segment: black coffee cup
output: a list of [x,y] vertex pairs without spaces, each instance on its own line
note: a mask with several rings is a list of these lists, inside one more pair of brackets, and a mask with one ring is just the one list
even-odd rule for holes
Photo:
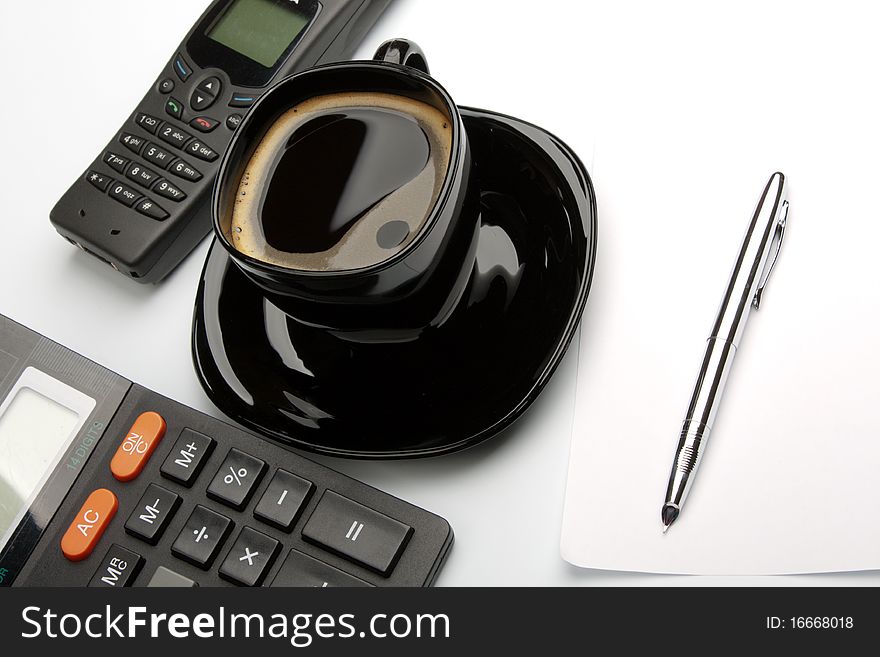
[[[317,67],[286,78],[264,94],[240,125],[221,163],[211,205],[215,234],[234,262],[254,283],[275,295],[289,313],[309,323],[341,329],[397,328],[403,330],[419,329],[442,322],[463,293],[474,263],[478,225],[478,189],[471,166],[470,149],[460,113],[447,91],[430,76],[425,57],[416,44],[399,38],[382,43],[372,61],[344,62]],[[245,168],[271,126],[287,110],[306,100],[324,95],[351,92],[384,93],[421,101],[442,113],[452,131],[446,175],[424,223],[404,248],[386,259],[361,268],[321,271],[292,268],[259,259],[237,249],[232,242],[232,213]],[[332,144],[328,144],[326,157],[333,157]]]

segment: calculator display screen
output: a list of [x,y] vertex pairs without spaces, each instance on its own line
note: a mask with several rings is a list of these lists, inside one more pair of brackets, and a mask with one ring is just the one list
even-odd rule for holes
[[[24,383],[15,387],[3,402],[0,414],[0,550],[4,546],[33,499],[52,472],[85,420],[82,413],[92,410],[95,401],[59,382],[52,380],[48,386],[43,379],[51,379],[39,372],[40,376],[28,376],[38,384],[33,387]],[[60,389],[62,400],[66,394],[74,398],[74,403],[66,404],[49,397]]]
[[281,56],[307,26],[311,17],[297,9],[297,3],[287,0],[234,0],[207,33],[209,38],[220,43],[266,67],[273,67]]

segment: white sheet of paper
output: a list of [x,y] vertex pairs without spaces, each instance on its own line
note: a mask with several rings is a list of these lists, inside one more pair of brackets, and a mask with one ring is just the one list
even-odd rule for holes
[[[715,3],[603,3],[591,30],[615,65],[606,78],[600,70],[593,92],[605,108],[592,169],[599,207],[598,255],[593,286],[582,325],[577,400],[562,535],[562,557],[578,566],[603,569],[702,574],[774,574],[880,569],[880,215],[875,198],[880,179],[880,86],[875,82],[880,43],[876,38],[877,10],[867,3],[840,2],[830,6],[810,2],[738,2],[725,12]],[[682,514],[666,535],[661,534],[660,512],[679,431],[712,321],[747,223],[767,179],[777,169],[788,176],[791,211],[783,248],[760,309],[751,314],[700,469]]]

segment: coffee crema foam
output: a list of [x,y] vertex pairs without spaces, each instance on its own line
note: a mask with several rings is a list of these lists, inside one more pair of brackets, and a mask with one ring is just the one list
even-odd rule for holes
[[[258,260],[291,269],[310,271],[344,271],[379,264],[401,251],[417,237],[432,212],[447,175],[451,159],[452,131],[447,115],[425,102],[387,93],[353,92],[322,95],[302,102],[282,114],[267,131],[248,162],[240,179],[227,240],[240,252]],[[416,130],[406,122],[417,125],[426,143],[417,143]],[[325,184],[332,190],[341,190],[338,199],[321,186]],[[278,244],[300,246],[291,251],[277,248]],[[371,136],[369,126],[374,118],[378,127]],[[323,138],[336,135],[335,143],[324,143]],[[299,149],[312,157],[302,159],[294,149]],[[357,117],[366,117],[360,126]]]

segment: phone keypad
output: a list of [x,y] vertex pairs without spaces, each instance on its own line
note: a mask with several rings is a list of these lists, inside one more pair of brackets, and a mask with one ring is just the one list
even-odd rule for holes
[[[162,171],[185,183],[200,183],[205,174],[185,159],[176,156],[174,149],[187,153],[194,159],[210,163],[219,159],[220,152],[183,128],[182,123],[201,134],[213,133],[222,126],[232,133],[238,128],[248,107],[255,102],[258,95],[232,90],[231,94],[225,89],[223,81],[219,75],[197,76],[193,81],[194,69],[180,52],[171,62],[172,74],[168,73],[156,81],[155,92],[164,96],[163,103],[165,120],[148,111],[137,111],[132,119],[135,126],[156,137],[160,143],[150,142],[146,136],[130,130],[121,132],[117,140],[128,151],[140,157],[148,166],[108,150],[103,157],[103,162],[122,178],[158,196],[177,203],[187,198],[190,191],[164,177]],[[86,179],[97,189],[144,216],[157,221],[163,221],[171,215],[152,198],[93,168],[86,173]],[[219,119],[201,113],[222,99],[228,100],[228,106],[243,109]],[[188,99],[192,113],[188,116],[187,103],[180,98]]]

